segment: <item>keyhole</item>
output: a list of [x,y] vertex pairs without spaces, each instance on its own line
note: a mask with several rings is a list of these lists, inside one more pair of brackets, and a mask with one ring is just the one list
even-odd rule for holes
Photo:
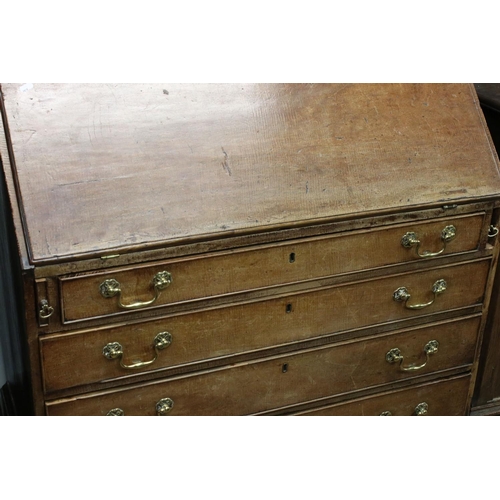
[[286,305],[286,313],[291,313],[292,311],[292,304],[290,303]]
[[288,370],[288,363],[284,363],[282,366],[282,373],[286,373]]
[[290,253],[289,260],[290,263],[294,263],[295,261],[295,253],[291,252],[293,253]]

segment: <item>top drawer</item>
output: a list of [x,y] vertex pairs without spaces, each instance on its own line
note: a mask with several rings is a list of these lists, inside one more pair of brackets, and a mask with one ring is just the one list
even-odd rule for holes
[[297,240],[290,242],[166,261],[108,271],[101,273],[83,274],[60,278],[63,323],[100,317],[129,311],[247,291],[402,263],[433,258],[438,256],[473,251],[478,248],[485,213],[428,221]]

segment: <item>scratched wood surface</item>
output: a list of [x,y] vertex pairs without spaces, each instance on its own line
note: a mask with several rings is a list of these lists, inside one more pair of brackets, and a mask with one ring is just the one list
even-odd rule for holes
[[467,411],[467,397],[470,381],[470,376],[461,376],[449,380],[439,381],[411,388],[366,398],[338,405],[298,413],[298,415],[319,416],[378,416],[389,410],[392,416],[414,416],[416,406],[424,401],[428,406],[427,416],[463,416]]
[[31,257],[35,263],[56,258],[80,258],[129,249],[138,249],[176,242],[251,232],[380,211],[424,206],[490,196],[500,191],[498,167],[486,135],[472,85],[409,84],[403,85],[273,84],[36,84],[31,88],[17,84],[1,84],[19,182]]
[[[172,271],[173,281],[150,307],[156,308],[218,296],[252,288],[259,288],[258,281],[246,280],[244,276],[245,262],[217,260],[213,263],[201,258],[192,266],[174,266],[162,265],[142,267],[129,270],[118,268],[116,272],[108,273],[84,275],[80,278],[71,277],[61,280],[61,300],[63,321],[68,322],[96,318],[126,315],[130,312],[118,306],[118,297],[106,298],[100,294],[100,284],[106,279],[116,279],[120,284],[123,294],[122,302],[128,304],[136,300],[145,301],[153,296],[150,285],[153,275],[166,269]],[[462,307],[481,301],[489,269],[489,261],[483,260],[465,264],[459,267],[443,268],[433,271],[433,278],[429,277],[414,285],[414,290],[422,290],[425,297],[429,294],[434,282],[441,279],[454,283],[454,291],[447,290],[445,301],[443,295],[439,297],[439,303],[448,307]],[[332,318],[331,304],[342,303],[341,317],[336,321],[343,322],[345,313],[344,307],[348,304],[353,307],[349,315],[360,316],[358,320],[371,322],[379,314],[382,319],[386,313],[388,318],[393,307],[392,292],[401,285],[396,283],[409,278],[397,275],[387,292],[381,292],[386,287],[381,280],[370,285],[365,283],[361,286],[363,292],[354,290],[349,298],[332,297],[311,299],[318,309],[321,307],[318,302],[324,300],[326,318]],[[270,274],[279,279],[279,272],[284,263],[274,260],[275,269],[269,264]],[[243,276],[241,280],[245,287],[238,290],[233,281],[237,281],[238,276]],[[220,268],[221,277],[211,282],[210,275],[217,275]],[[459,305],[453,303],[454,293],[460,302],[465,301]],[[234,272],[226,272],[224,268],[231,268],[232,264],[236,268]],[[368,311],[377,311],[370,315],[363,315],[364,308]],[[262,280],[263,286],[269,286],[269,282]],[[354,311],[355,303],[360,307]],[[307,325],[314,319],[308,318]],[[256,316],[249,312],[248,317]],[[258,263],[258,254],[254,261]],[[263,324],[263,331],[268,331]],[[408,310],[402,309],[408,315]],[[264,314],[267,322],[268,315]]]
[[[249,305],[160,319],[146,323],[68,334],[59,334],[44,336],[40,339],[40,350],[43,362],[44,385],[47,392],[121,378],[126,381],[152,370],[166,369],[199,361],[237,354],[254,349],[260,349],[313,337],[319,333],[332,332],[337,328],[336,322],[338,314],[333,313],[333,318],[329,320],[320,307],[318,320],[314,316],[314,303],[306,298],[299,305],[302,317],[285,313],[286,302],[277,300]],[[397,347],[403,352],[407,364],[422,364],[426,356],[422,355],[425,344],[431,340],[437,340],[440,344],[439,355],[433,356],[427,369],[421,369],[420,374],[472,363],[479,327],[479,318],[470,319],[460,319],[412,330],[394,340],[394,334],[374,336],[375,340],[349,343],[353,366],[357,364],[365,379],[357,382],[359,387],[391,382],[412,374],[387,365],[384,355],[391,349]],[[112,342],[119,342],[123,348],[125,365],[154,358],[152,342],[158,332],[169,330],[172,336],[172,344],[158,355],[158,359],[152,364],[139,369],[128,370],[121,367],[118,359],[108,360],[103,355],[103,347]],[[275,327],[272,331],[266,330],[267,314],[273,314]],[[353,371],[347,368],[347,356],[338,368],[350,375]],[[358,355],[353,355],[351,349],[362,353],[362,357],[371,358],[361,362]],[[241,321],[241,317],[253,317],[254,321]],[[372,380],[380,374],[384,374],[384,379]],[[164,371],[157,376],[171,375]]]
[[[318,348],[268,359],[236,365],[199,374],[185,376],[144,385],[137,389],[123,390],[72,398],[66,403],[49,404],[49,414],[105,415],[112,408],[121,407],[127,415],[155,415],[155,403],[162,398],[169,397],[175,402],[171,415],[229,415],[248,414],[344,393],[381,384],[390,384],[396,381],[472,363],[477,329],[477,321],[464,322],[434,330],[411,331],[363,341]],[[438,340],[439,349],[420,372],[402,372],[396,364],[389,364],[385,358],[387,352],[394,347],[400,348],[408,365],[422,365],[422,347],[431,340]],[[102,364],[108,363],[103,357]]]

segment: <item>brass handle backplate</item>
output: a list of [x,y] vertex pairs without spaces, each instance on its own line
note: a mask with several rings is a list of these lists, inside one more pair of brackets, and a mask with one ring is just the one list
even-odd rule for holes
[[491,224],[488,233],[488,238],[495,238],[499,233],[499,229],[496,227],[492,225]]
[[[428,404],[424,402],[418,404],[415,408],[413,413],[412,416],[423,416],[427,414],[428,412]],[[393,416],[393,413],[389,411],[385,411],[379,414],[379,416]]]
[[123,355],[124,353],[122,345],[118,342],[111,342],[104,346],[102,353],[109,360],[120,359],[120,367],[127,369],[138,369],[152,364],[158,358],[159,352],[169,346],[172,342],[172,335],[168,332],[159,332],[154,339],[153,344],[155,355],[153,359],[148,361],[143,361],[128,365],[124,364],[123,359]]
[[424,402],[420,403],[415,407],[415,409],[413,415],[416,416],[423,416],[427,414],[428,412],[428,404]]
[[124,411],[120,408],[114,408],[108,412],[106,416],[123,416],[125,415]]
[[[158,416],[163,416],[168,414],[172,410],[174,403],[171,398],[163,398],[157,402],[156,407],[156,411]],[[125,416],[124,411],[120,408],[114,408],[107,413],[106,416]]]
[[42,299],[40,303],[39,317],[42,319],[46,319],[51,317],[54,312],[54,308],[47,303],[49,302],[45,299]]
[[394,363],[399,362],[399,367],[401,371],[416,371],[421,369],[425,367],[429,360],[429,356],[438,352],[439,342],[435,340],[430,340],[424,347],[424,352],[426,356],[426,360],[423,364],[415,365],[403,366],[404,357],[401,353],[400,348],[394,348],[386,353],[386,361],[391,364]]
[[170,398],[164,398],[157,402],[156,407],[157,415],[159,416],[163,416],[168,414],[172,409],[174,405],[174,401]]
[[123,309],[137,309],[151,305],[159,298],[161,291],[167,288],[173,282],[172,275],[166,271],[160,271],[153,278],[152,283],[151,283],[155,292],[155,296],[151,300],[142,302],[138,301],[128,304],[123,304],[121,300],[121,294],[122,292],[120,283],[114,279],[108,279],[100,284],[99,289],[102,296],[106,298],[118,297],[118,306]]
[[404,302],[406,308],[411,309],[421,309],[429,306],[433,304],[439,294],[443,293],[447,288],[447,284],[444,279],[440,279],[434,283],[431,290],[434,295],[433,299],[427,303],[411,305],[408,303],[411,297],[410,293],[406,287],[401,287],[396,290],[393,294],[393,299],[398,302]]
[[445,251],[447,243],[451,241],[455,238],[456,234],[456,226],[450,225],[444,228],[441,233],[441,239],[443,243],[443,247],[439,251],[435,252],[426,251],[420,252],[420,248],[421,242],[415,232],[408,232],[404,234],[401,240],[401,245],[406,248],[410,248],[415,247],[417,255],[422,258],[426,258],[433,257],[440,255]]

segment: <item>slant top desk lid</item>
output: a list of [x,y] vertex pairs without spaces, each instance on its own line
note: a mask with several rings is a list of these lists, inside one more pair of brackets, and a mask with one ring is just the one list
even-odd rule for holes
[[[6,132],[19,202],[23,212],[24,232],[32,263],[100,255],[116,250],[145,248],[339,219],[348,216],[496,196],[500,191],[498,165],[482,119],[473,86],[456,84],[69,84],[2,84]],[[2,158],[5,169],[10,164],[4,149]]]

